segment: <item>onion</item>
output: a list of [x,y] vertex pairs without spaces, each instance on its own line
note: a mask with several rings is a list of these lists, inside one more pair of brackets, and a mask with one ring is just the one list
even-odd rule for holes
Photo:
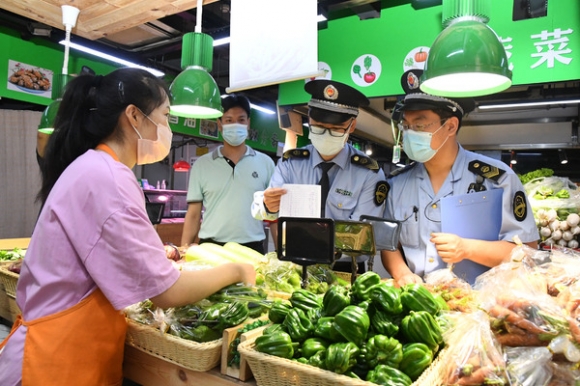
[[548,220],[546,219],[543,219],[539,220],[539,225],[543,227],[549,226],[548,225]]
[[580,234],[580,226],[575,226],[570,229],[570,231],[574,234],[572,235],[576,235]]
[[548,221],[551,221],[556,219],[557,218],[557,214],[556,210],[553,209],[549,209],[551,210],[548,210],[547,215]]
[[546,217],[547,213],[545,209],[541,208],[542,209],[538,209],[538,211],[536,213],[536,217],[540,218],[545,217]]
[[561,239],[557,241],[557,245],[563,247],[567,247],[568,242],[562,239]]
[[549,225],[550,229],[553,231],[554,231],[558,230],[560,225],[560,221],[556,220],[553,220]]
[[540,230],[540,235],[543,237],[548,237],[550,236],[552,232],[551,231],[548,227],[542,227]]
[[567,221],[560,221],[559,225],[559,229],[563,231],[566,231],[570,229],[571,227]]
[[558,241],[561,239],[562,239],[562,232],[559,230],[555,230],[552,232],[552,236],[551,236],[553,240]]
[[579,242],[577,240],[573,239],[568,242],[568,248],[577,249],[579,246]]
[[574,213],[570,213],[567,217],[566,222],[572,227],[578,226],[580,223],[580,217],[578,214]]
[[562,239],[568,241],[572,240],[574,236],[571,231],[564,231],[562,234]]

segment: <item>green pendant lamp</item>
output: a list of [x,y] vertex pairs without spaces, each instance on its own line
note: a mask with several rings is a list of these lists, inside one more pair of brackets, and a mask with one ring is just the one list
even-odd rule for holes
[[55,120],[62,98],[66,84],[72,79],[72,75],[64,74],[54,74],[53,79],[51,96],[53,101],[43,112],[38,128],[38,131],[45,134],[53,134]]
[[[52,88],[51,95],[52,103],[47,106],[42,115],[38,128],[39,132],[50,135],[54,132],[54,126],[56,117],[65,88],[66,84],[72,79],[72,75],[68,75],[69,45],[65,44],[64,56],[62,72],[61,74],[54,74],[52,82]],[[66,35],[65,39],[67,43],[70,42],[70,35],[72,30],[75,26],[80,10],[74,6],[62,5],[62,14],[63,24],[65,28]]]
[[174,80],[170,86],[173,101],[170,107],[170,114],[181,117],[207,119],[220,118],[223,114],[219,86],[210,74],[213,58],[213,38],[206,34],[201,33],[201,12],[203,1],[198,0],[196,31],[183,35],[181,66],[183,70]]
[[512,75],[504,47],[493,30],[486,24],[489,20],[487,6],[490,1],[482,0],[443,0],[443,24],[446,28],[442,31],[431,46],[420,85],[421,91],[432,95],[448,97],[473,97],[498,93],[510,87]]

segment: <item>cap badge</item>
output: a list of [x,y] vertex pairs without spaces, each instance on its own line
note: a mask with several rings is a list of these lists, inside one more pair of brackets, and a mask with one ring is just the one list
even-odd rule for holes
[[327,85],[324,89],[324,91],[323,91],[325,99],[332,100],[336,100],[338,97],[338,90],[332,85]]
[[418,88],[419,86],[419,80],[417,76],[413,72],[409,72],[406,79],[408,87],[410,90],[414,90]]

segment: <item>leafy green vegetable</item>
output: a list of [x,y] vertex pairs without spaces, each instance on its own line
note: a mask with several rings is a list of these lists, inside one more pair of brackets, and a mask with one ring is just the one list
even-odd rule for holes
[[362,78],[361,71],[361,67],[358,65],[354,65],[353,68],[353,72],[359,76],[361,78]]
[[562,199],[570,198],[570,194],[568,190],[564,189],[562,189],[556,193],[555,196]]
[[24,258],[26,251],[22,249],[18,248],[14,248],[13,250],[0,250],[0,261],[11,261],[18,260]]
[[555,172],[551,169],[547,168],[542,168],[537,170],[526,173],[522,175],[518,175],[522,184],[525,184],[530,181],[537,178],[546,177],[551,177],[554,173]]

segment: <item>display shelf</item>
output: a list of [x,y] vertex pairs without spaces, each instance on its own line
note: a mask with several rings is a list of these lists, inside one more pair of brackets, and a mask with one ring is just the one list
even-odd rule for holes
[[256,382],[253,379],[245,382],[220,374],[219,366],[206,372],[199,372],[193,371],[155,357],[128,345],[125,345],[125,351],[123,369],[124,377],[143,386],[184,386],[193,385],[216,386],[232,386],[239,385],[256,386]]

